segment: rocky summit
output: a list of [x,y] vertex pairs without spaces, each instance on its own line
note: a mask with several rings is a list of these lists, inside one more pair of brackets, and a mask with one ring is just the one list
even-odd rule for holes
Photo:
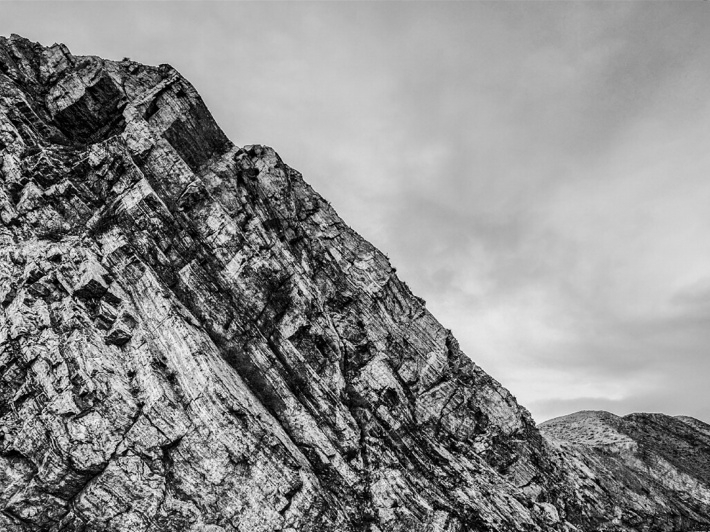
[[174,68],[75,56],[63,45],[44,47],[16,36],[0,39],[0,503],[0,531],[250,532],[344,531],[401,532],[654,530],[675,531],[710,529],[710,427],[694,419],[641,414],[620,418],[604,413],[583,413],[545,423],[539,428],[511,394],[460,351],[458,343],[396,275],[387,258],[347,226],[318,194],[268,146],[235,146],[225,137],[194,88]]

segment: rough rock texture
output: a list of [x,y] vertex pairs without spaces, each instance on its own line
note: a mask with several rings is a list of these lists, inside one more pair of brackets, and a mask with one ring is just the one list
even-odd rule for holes
[[689,417],[673,417],[660,414],[632,414],[621,418],[606,412],[584,411],[541,423],[540,431],[559,451],[578,507],[585,508],[585,513],[593,520],[604,515],[610,522],[606,525],[618,525],[619,529],[676,531],[685,530],[710,530],[710,425]]
[[45,48],[14,35],[0,43],[0,531],[352,531],[593,530],[612,521],[606,505],[574,496],[587,455],[549,445],[511,394],[462,354],[455,339],[396,276],[386,257],[346,226],[324,200],[268,146],[233,146],[219,129],[194,88],[172,68],[72,56],[63,44]]

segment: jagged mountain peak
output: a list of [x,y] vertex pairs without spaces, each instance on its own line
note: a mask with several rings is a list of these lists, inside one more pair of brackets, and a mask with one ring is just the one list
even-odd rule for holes
[[16,36],[0,39],[0,326],[0,528],[10,531],[327,531],[591,530],[641,523],[663,530],[708,523],[704,491],[693,501],[675,505],[676,492],[669,488],[644,506],[627,484],[609,487],[587,475],[590,470],[608,471],[595,453],[546,440],[512,395],[462,353],[456,340],[397,277],[387,258],[353,231],[269,146],[234,146],[223,134],[194,88],[171,67],[73,56],[63,44],[47,48]]

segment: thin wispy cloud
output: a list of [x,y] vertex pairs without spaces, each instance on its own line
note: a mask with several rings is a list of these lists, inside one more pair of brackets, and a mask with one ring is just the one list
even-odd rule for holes
[[63,41],[75,52],[154,63],[170,62],[194,83],[229,136],[238,144],[259,142],[274,146],[359,231],[389,255],[403,278],[426,300],[433,313],[456,334],[467,354],[509,388],[539,421],[578,409],[600,408],[623,414],[633,411],[661,411],[710,419],[710,399],[705,376],[710,373],[710,179],[710,107],[706,91],[710,84],[710,11],[704,3],[253,3],[81,3],[42,4],[43,17],[37,17],[38,4],[4,3],[0,33],[14,32],[47,44]]

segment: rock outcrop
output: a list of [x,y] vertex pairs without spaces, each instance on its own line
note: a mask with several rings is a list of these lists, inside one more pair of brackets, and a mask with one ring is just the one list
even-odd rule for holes
[[[588,500],[575,492],[597,455],[567,444],[549,444],[511,394],[464,355],[450,332],[440,325],[397,276],[386,257],[347,226],[318,194],[268,146],[234,146],[222,133],[193,87],[173,68],[74,56],[62,44],[46,48],[16,36],[0,39],[0,511],[0,531],[46,531],[448,531],[589,530],[628,523],[610,514],[610,499]],[[700,523],[708,508],[688,503],[682,523]],[[697,451],[697,463],[708,467],[704,448]],[[663,455],[665,462],[682,474],[686,471]],[[696,496],[705,497],[706,477]],[[653,428],[638,432],[652,438]]]
[[660,414],[632,414],[621,418],[606,412],[584,411],[548,421],[540,425],[541,432],[561,454],[560,462],[566,468],[570,492],[577,500],[577,504],[589,517],[602,516],[608,520],[607,525],[615,525],[624,530],[710,530],[710,426],[690,417],[673,417]]

